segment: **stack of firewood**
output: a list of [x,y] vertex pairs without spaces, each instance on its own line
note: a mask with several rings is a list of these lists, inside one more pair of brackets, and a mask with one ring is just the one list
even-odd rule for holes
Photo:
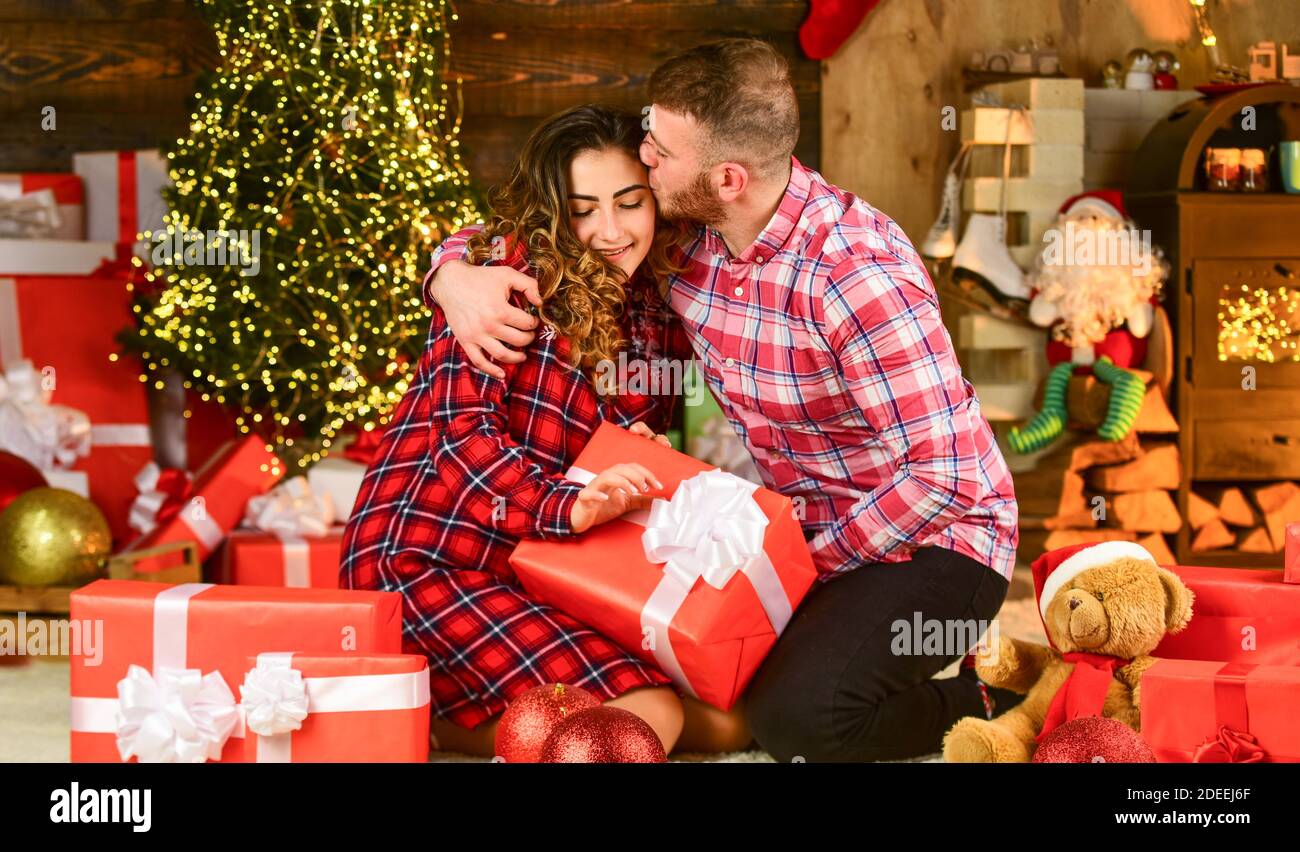
[[1020,560],[1028,563],[1043,551],[1085,542],[1124,540],[1140,542],[1163,564],[1176,564],[1167,536],[1177,533],[1184,522],[1174,499],[1181,480],[1182,464],[1175,437],[1178,427],[1167,406],[1162,391],[1149,373],[1134,371],[1148,381],[1148,394],[1133,430],[1122,441],[1110,442],[1097,437],[1094,430],[1104,417],[1109,390],[1092,376],[1073,376],[1066,395],[1072,430],[1038,456],[1032,469],[1013,474],[1021,521]]
[[1204,487],[1199,485],[1189,494],[1188,521],[1193,531],[1190,547],[1195,553],[1227,549],[1245,553],[1273,554],[1284,552],[1286,523],[1300,520],[1300,486],[1290,480],[1273,484],[1244,488],[1232,486]]

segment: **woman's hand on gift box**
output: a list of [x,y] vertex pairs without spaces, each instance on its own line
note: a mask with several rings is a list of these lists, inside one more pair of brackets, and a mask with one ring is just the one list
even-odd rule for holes
[[627,512],[648,507],[654,498],[652,491],[662,491],[663,486],[650,470],[642,465],[634,463],[615,464],[601,472],[581,490],[571,512],[571,526],[574,533],[582,533],[595,526],[623,515]]
[[656,434],[648,425],[643,422],[638,421],[627,428],[631,433],[651,439],[663,445],[671,448],[671,443],[667,436],[660,434]]

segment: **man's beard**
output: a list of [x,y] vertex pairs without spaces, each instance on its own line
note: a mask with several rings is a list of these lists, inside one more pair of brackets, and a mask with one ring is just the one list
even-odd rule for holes
[[688,220],[712,226],[720,225],[725,219],[725,208],[710,184],[707,171],[701,171],[686,188],[670,195],[660,203],[659,212],[667,220]]

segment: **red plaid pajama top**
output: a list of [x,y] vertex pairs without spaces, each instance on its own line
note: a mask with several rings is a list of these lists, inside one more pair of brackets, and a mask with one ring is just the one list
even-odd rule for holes
[[[499,380],[475,369],[425,292],[434,315],[416,378],[394,412],[367,471],[344,536],[340,587],[397,591],[404,595],[404,651],[429,657],[433,714],[470,729],[502,712],[515,696],[533,687],[554,681],[579,686],[606,700],[636,687],[671,683],[668,677],[565,614],[528,599],[506,561],[519,538],[555,539],[573,534],[568,516],[582,486],[562,476],[603,419],[627,427],[640,420],[660,432],[667,428],[674,400],[671,396],[625,393],[601,397],[582,373],[568,365],[569,341],[546,328],[538,331],[522,364],[501,364],[507,378]],[[639,275],[630,285],[623,327],[630,358],[691,358],[691,346],[674,316],[650,282]],[[527,258],[517,251],[506,262],[527,273]],[[528,310],[528,302],[516,293],[515,304]]]

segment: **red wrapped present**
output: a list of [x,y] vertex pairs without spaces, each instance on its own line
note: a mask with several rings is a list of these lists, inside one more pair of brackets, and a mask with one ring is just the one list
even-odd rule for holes
[[1289,584],[1300,584],[1300,523],[1292,523],[1286,525],[1285,552],[1285,557],[1283,581]]
[[381,655],[316,654],[267,652],[248,658],[249,670],[239,689],[245,728],[245,762],[279,763],[336,762],[427,762],[430,745],[430,693],[428,665],[425,656],[397,654]]
[[73,170],[84,180],[86,200],[86,239],[136,245],[137,256],[147,257],[150,244],[143,241],[137,244],[137,235],[163,230],[166,208],[161,190],[170,183],[166,160],[156,149],[88,152],[73,154]]
[[1152,653],[1161,658],[1208,660],[1224,662],[1236,661],[1262,665],[1300,666],[1300,587],[1284,584],[1281,572],[1273,569],[1245,569],[1180,566],[1169,566],[1194,593],[1193,618],[1182,632],[1167,635]]
[[127,519],[134,494],[130,481],[136,470],[153,458],[146,389],[139,379],[143,367],[136,360],[118,356],[117,332],[134,326],[125,280],[119,275],[94,275],[96,266],[114,250],[110,244],[31,240],[4,240],[0,242],[0,366],[8,373],[25,361],[32,363],[52,403],[85,413],[91,424],[89,454],[73,465],[88,476],[90,498],[105,514],[116,542],[122,545],[133,536]]
[[281,586],[288,588],[338,588],[344,526],[335,526],[326,535],[319,537],[288,536],[255,530],[237,529],[226,539],[221,560],[219,581],[240,585]]
[[[250,435],[227,444],[190,480],[180,471],[162,471],[151,465],[141,471],[137,483],[142,489],[133,510],[132,523],[147,531],[131,544],[129,550],[141,550],[177,541],[192,540],[198,544],[200,559],[206,559],[238,525],[244,516],[248,500],[269,490],[283,476],[283,466],[262,439]],[[147,565],[138,570],[147,571]]]
[[1300,762],[1300,725],[1296,725],[1296,708],[1300,706],[1300,668],[1231,662],[1161,659],[1143,674],[1141,684],[1141,734],[1161,762]]
[[307,588],[338,588],[343,527],[334,524],[335,516],[330,494],[315,492],[302,475],[285,480],[266,494],[251,498],[248,502],[244,520],[245,529],[235,530],[226,541],[222,561],[223,581],[237,584]]
[[200,762],[204,760],[244,761],[243,729],[235,694],[249,668],[250,656],[290,648],[304,653],[397,654],[401,649],[401,598],[398,593],[345,590],[296,589],[100,580],[72,592],[70,623],[94,638],[71,643],[71,755],[73,762]]
[[83,183],[80,176],[70,173],[28,173],[0,174],[0,236],[39,239],[81,240],[85,238]]
[[672,500],[657,499],[649,511],[632,512],[565,541],[523,540],[513,551],[510,562],[524,588],[537,599],[563,611],[661,669],[683,690],[724,711],[734,705],[817,576],[790,499],[606,422],[599,427],[565,476],[583,483],[614,464],[636,461],[652,470]]

